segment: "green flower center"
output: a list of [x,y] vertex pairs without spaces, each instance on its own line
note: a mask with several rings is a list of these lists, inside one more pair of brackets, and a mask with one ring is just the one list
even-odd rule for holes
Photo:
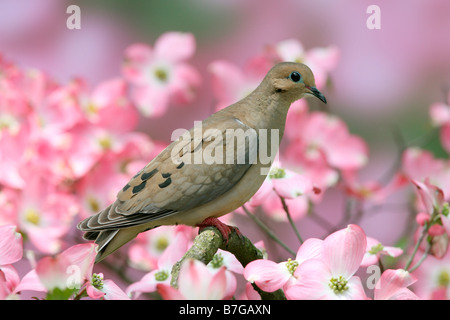
[[291,274],[294,275],[294,273],[297,268],[299,264],[296,260],[291,260],[293,259],[289,258],[286,264],[286,267]]
[[216,253],[213,258],[210,262],[211,267],[216,269],[220,268],[223,264],[224,260],[222,255],[220,253]]
[[449,286],[450,282],[450,277],[449,273],[445,270],[442,270],[439,274],[437,279],[439,286],[443,286],[445,287]]
[[383,250],[384,248],[384,247],[381,243],[377,243],[379,244],[372,246],[370,250],[369,249],[368,253],[374,255]]
[[27,221],[34,225],[39,225],[40,219],[40,215],[38,211],[34,209],[30,208],[25,211],[25,217],[26,221]]
[[281,179],[285,177],[286,175],[286,173],[284,169],[282,168],[272,168],[269,173],[269,177],[272,179]]
[[348,290],[349,289],[347,285],[347,280],[341,276],[337,277],[339,278],[334,278],[330,279],[329,287],[333,290],[335,294],[340,294]]
[[160,281],[160,282],[164,281],[169,278],[169,274],[166,270],[163,270],[159,271],[154,274],[155,280]]
[[449,215],[449,203],[447,202],[446,201],[443,205],[442,210],[442,214],[446,217],[450,216]]
[[90,196],[89,198],[88,196],[88,203],[90,208],[92,212],[98,212],[100,209],[100,204],[97,199],[93,198],[95,197]]
[[166,82],[168,78],[168,74],[166,70],[159,68],[155,70],[154,73],[157,79],[161,81],[162,82]]
[[162,252],[168,247],[169,243],[168,239],[165,237],[159,237],[157,240],[156,245],[156,249],[161,252]]
[[95,273],[92,276],[91,282],[93,286],[97,289],[101,290],[102,289],[104,284],[103,281],[103,276]]

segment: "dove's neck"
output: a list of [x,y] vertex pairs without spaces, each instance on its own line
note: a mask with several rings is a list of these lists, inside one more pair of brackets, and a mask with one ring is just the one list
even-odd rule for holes
[[286,119],[291,102],[281,100],[279,96],[275,94],[271,95],[265,95],[259,94],[256,91],[231,107],[236,110],[229,110],[238,115],[239,119],[251,127],[257,130],[260,129],[278,129],[280,134],[280,140],[283,135],[285,127]]

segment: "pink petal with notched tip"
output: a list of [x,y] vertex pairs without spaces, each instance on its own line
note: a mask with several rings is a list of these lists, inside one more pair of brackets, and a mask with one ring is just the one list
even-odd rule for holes
[[244,276],[246,280],[256,284],[260,288],[264,291],[269,292],[273,292],[283,287],[288,281],[292,276],[286,267],[284,262],[278,264],[272,261],[268,260],[261,260],[263,259],[250,262],[244,269]]
[[347,228],[338,231],[330,235],[324,240],[323,246],[323,258],[328,266],[333,275],[338,277],[341,276],[348,279],[357,271],[360,266],[366,250],[366,236],[363,230],[358,225],[350,224]]
[[161,35],[156,41],[154,47],[154,53],[155,57],[156,57],[168,60],[172,62],[177,62],[185,60],[190,58],[194,54],[196,46],[195,40],[194,36],[190,33],[172,32],[168,32]]

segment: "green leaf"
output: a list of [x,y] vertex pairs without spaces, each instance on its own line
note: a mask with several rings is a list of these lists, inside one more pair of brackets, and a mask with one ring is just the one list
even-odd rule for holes
[[56,288],[51,291],[47,293],[46,300],[67,300],[74,294],[79,290],[75,289],[66,288],[64,289]]

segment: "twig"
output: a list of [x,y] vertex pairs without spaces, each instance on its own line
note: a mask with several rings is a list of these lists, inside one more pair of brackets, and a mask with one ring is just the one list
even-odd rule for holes
[[409,271],[409,268],[416,254],[421,243],[428,232],[429,227],[429,223],[425,223],[425,224],[423,227],[423,229],[419,238],[415,245],[414,249],[404,268],[405,270]]
[[245,206],[242,206],[242,207],[249,218],[250,218],[262,229],[266,232],[268,236],[282,247],[289,253],[293,256],[297,254],[292,250],[274,234],[272,230],[260,219],[255,215],[250,212]]
[[290,224],[294,231],[301,245],[303,242],[303,240],[292,218],[290,214],[289,209],[284,198],[281,196],[279,196],[280,199],[284,210],[286,214]]
[[416,270],[422,263],[427,257],[431,249],[431,245],[428,241],[427,246],[427,247],[425,251],[420,259],[415,265],[410,268],[409,268],[408,272],[410,272],[410,273]]

